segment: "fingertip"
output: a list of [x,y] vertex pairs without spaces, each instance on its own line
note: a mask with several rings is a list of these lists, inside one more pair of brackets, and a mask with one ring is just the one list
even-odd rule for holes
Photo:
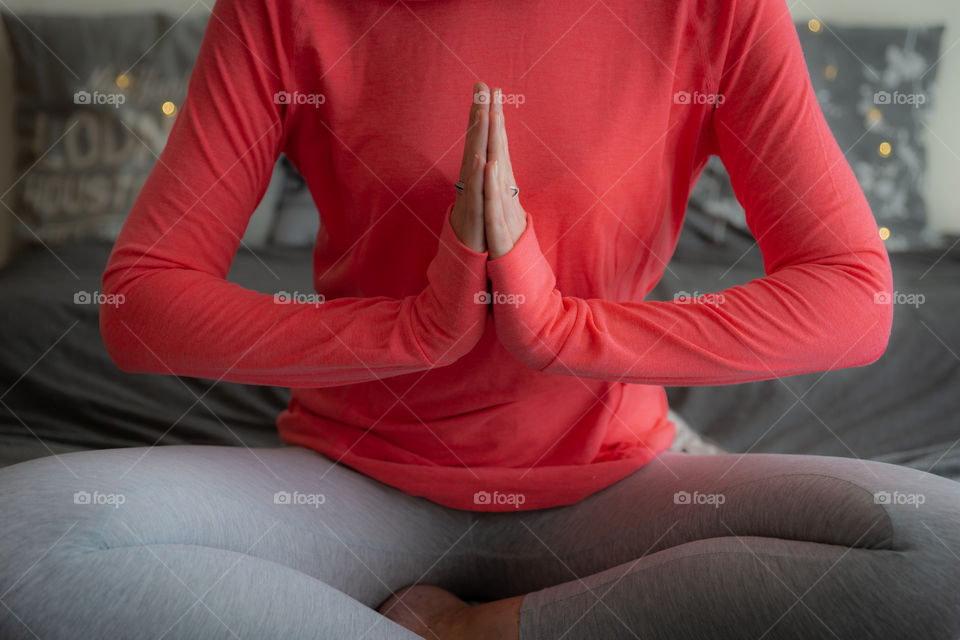
[[479,81],[475,83],[473,90],[473,102],[479,107],[478,111],[482,111],[483,106],[488,106],[490,101],[490,96],[489,89],[483,82]]

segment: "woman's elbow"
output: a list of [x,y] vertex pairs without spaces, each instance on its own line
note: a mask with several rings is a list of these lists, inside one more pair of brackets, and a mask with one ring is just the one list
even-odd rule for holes
[[837,334],[846,337],[839,346],[845,353],[850,366],[863,366],[872,364],[880,359],[887,348],[891,334],[893,318],[893,280],[891,264],[887,253],[879,240],[875,240],[870,249],[851,254],[849,262],[842,271],[848,280],[848,286],[837,289],[837,294],[845,296],[852,312],[840,313],[846,319],[844,328]]
[[146,357],[145,348],[136,333],[136,320],[130,317],[130,300],[122,294],[105,293],[99,311],[99,327],[102,340],[110,358],[119,369],[129,373],[161,373],[146,365],[156,359]]
[[107,352],[114,364],[123,371],[134,373],[134,358],[132,358],[132,350],[127,339],[123,334],[130,332],[123,326],[121,304],[110,304],[102,303],[99,312],[99,326],[102,339]]
[[871,294],[868,299],[860,302],[854,321],[850,323],[850,329],[847,333],[848,338],[846,345],[853,361],[849,366],[863,366],[872,364],[880,359],[887,348],[891,334],[893,317],[893,306],[890,293],[885,291],[878,291]]
[[872,364],[879,360],[885,351],[888,345],[891,332],[892,320],[892,310],[889,305],[885,305],[882,315],[868,332],[864,338],[864,347],[861,354],[862,360],[858,366],[862,366]]

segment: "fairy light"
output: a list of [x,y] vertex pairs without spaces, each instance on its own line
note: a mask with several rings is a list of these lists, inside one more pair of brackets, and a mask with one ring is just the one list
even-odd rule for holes
[[822,24],[818,19],[814,18],[808,21],[808,27],[811,32],[816,33],[821,32]]
[[170,116],[174,115],[176,111],[176,105],[171,101],[165,101],[161,106],[161,110],[165,115]]
[[892,152],[892,147],[890,143],[885,141],[880,144],[878,149],[878,153],[881,157],[886,158],[890,156]]
[[890,237],[891,233],[889,228],[885,227],[880,227],[878,231],[881,239],[885,241]]

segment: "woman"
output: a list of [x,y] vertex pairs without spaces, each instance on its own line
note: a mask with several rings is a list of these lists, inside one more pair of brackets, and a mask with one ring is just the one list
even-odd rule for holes
[[[109,450],[32,461],[3,470],[3,637],[548,638],[955,638],[960,632],[960,485],[899,466],[844,458],[764,454],[694,456],[667,452],[674,434],[662,385],[729,384],[872,363],[890,337],[891,307],[874,304],[875,292],[891,290],[890,265],[865,199],[817,108],[790,16],[782,0],[604,2],[319,2],[218,0],[176,125],[118,240],[104,274],[103,291],[125,295],[125,304],[101,310],[101,331],[112,356],[122,369],[292,388],[292,400],[276,424],[287,448],[185,446]],[[711,153],[722,157],[764,258],[767,275],[700,304],[645,301],[674,248],[691,187]],[[248,220],[282,151],[306,178],[323,219],[314,254],[314,285],[327,301],[283,303],[224,281]]]

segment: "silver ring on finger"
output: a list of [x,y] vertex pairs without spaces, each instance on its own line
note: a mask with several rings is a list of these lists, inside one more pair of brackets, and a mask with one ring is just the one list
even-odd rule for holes
[[509,185],[508,188],[511,192],[511,197],[515,199],[518,198],[519,192],[519,187],[518,187],[514,185]]

